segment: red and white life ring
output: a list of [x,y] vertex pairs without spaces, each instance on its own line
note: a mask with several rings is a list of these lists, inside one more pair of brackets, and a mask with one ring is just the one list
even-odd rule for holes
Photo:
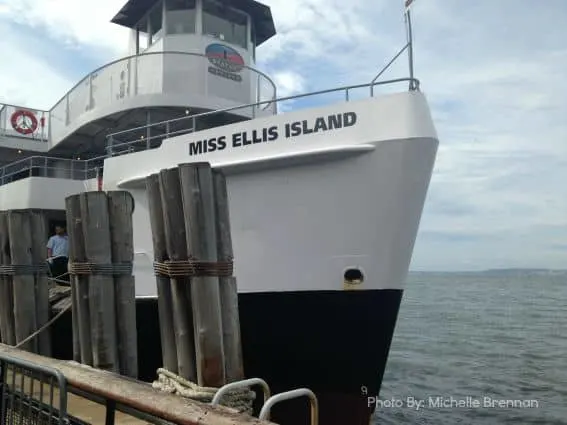
[[21,110],[17,110],[12,114],[10,119],[13,129],[19,133],[24,135],[28,135],[33,133],[37,130],[38,126],[38,121],[34,113],[28,110],[19,109]]

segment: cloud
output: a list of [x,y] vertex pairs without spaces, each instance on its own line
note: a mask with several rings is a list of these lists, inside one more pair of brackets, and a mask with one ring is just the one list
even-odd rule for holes
[[110,0],[100,0],[96,2],[83,2],[72,0],[21,0],[17,1],[5,0],[0,9],[3,15],[11,21],[41,30],[50,38],[78,49],[87,48],[105,48],[117,53],[125,51],[127,44],[126,30],[109,22],[117,11],[117,3]]
[[[532,0],[467,1],[419,0],[414,3],[415,70],[430,103],[441,143],[412,263],[415,269],[451,269],[520,266],[565,267],[567,238],[567,182],[567,104],[563,98],[567,90],[567,50],[565,46],[567,13],[563,0],[547,0],[544,7],[535,7]],[[278,35],[257,49],[258,66],[277,83],[280,96],[370,81],[405,42],[402,1],[350,0],[347,8],[340,0],[263,0],[272,7]],[[0,54],[11,59],[0,66],[0,99],[48,108],[74,83],[93,68],[125,54],[127,31],[108,22],[121,5],[109,0],[87,3],[68,0],[0,0]],[[284,108],[303,108],[341,99],[342,94],[336,93],[287,103]],[[403,56],[382,78],[407,76],[407,59]],[[354,92],[353,97],[366,96],[367,92]],[[379,92],[393,89],[381,87]]]
[[[277,96],[281,98],[291,96],[305,92],[305,86],[306,82],[303,76],[293,71],[276,71],[272,78],[277,88]],[[295,105],[297,103],[295,99],[278,102],[278,108],[279,112],[284,112],[292,109]]]
[[[27,32],[17,26],[0,21],[0,33],[4,35],[0,40],[0,53],[4,59],[0,71],[0,103],[3,102],[39,108],[48,109],[56,102],[57,98],[62,96],[74,83],[63,74],[51,63],[39,54],[46,43],[41,38],[32,32]],[[29,46],[34,46],[38,50],[30,54]]]
[[303,92],[305,85],[305,81],[303,77],[299,74],[291,71],[282,71],[284,72],[279,72],[274,75],[274,81],[278,89],[279,96],[284,97],[290,96],[296,94]]

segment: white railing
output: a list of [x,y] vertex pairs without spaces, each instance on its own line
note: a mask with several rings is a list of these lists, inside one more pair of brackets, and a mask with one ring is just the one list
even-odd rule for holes
[[[70,90],[50,111],[51,125],[51,140],[59,140],[68,134],[67,127],[79,121],[81,115],[97,109],[110,111],[115,106],[118,112],[121,108],[121,104],[131,98],[152,95],[166,95],[168,100],[177,99],[186,107],[199,106],[195,99],[217,98],[233,104],[245,104],[263,101],[273,101],[276,97],[276,87],[272,80],[265,74],[253,68],[244,65],[240,69],[226,74],[233,79],[218,76],[217,67],[203,54],[180,52],[153,52],[128,57],[109,63],[91,73]],[[265,114],[276,113],[275,107],[268,105],[261,109]],[[164,104],[158,106],[176,106]]]
[[[236,113],[240,110],[247,110],[260,108],[273,104],[281,108],[281,103],[292,102],[300,99],[309,98],[309,107],[314,107],[326,103],[330,100],[339,101],[347,101],[374,96],[376,86],[387,86],[399,83],[409,83],[411,91],[419,90],[419,80],[409,77],[401,78],[347,86],[278,98],[274,100],[263,101],[196,114],[154,123],[117,132],[107,135],[107,144],[106,148],[108,156],[119,155],[135,151],[150,149],[159,147],[164,139],[193,132],[202,118],[208,118],[217,114]],[[326,102],[321,100],[325,98]]]
[[59,158],[38,156],[32,156],[8,164],[0,168],[0,186],[14,181],[29,177],[44,177],[77,180],[86,180],[96,178],[102,169],[104,158],[95,158],[87,160],[75,160],[63,158]]

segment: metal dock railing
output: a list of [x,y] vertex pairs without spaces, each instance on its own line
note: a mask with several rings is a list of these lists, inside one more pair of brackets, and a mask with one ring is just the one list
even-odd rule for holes
[[41,356],[0,344],[0,425],[31,424],[78,424],[148,424],[211,425],[269,425],[273,423],[250,416],[237,413],[223,406],[209,405],[155,390],[147,383],[75,363]]
[[[149,384],[73,362],[48,358],[0,344],[0,425],[64,425],[116,424],[203,425],[275,425],[268,421],[272,407],[282,402],[300,397],[307,397],[310,403],[310,424],[318,424],[318,405],[316,396],[310,389],[302,388],[272,395],[266,382],[258,378],[253,378],[231,383],[220,388],[210,404],[201,403],[174,395],[154,390]],[[242,414],[220,405],[223,397],[236,389],[248,388],[257,385],[262,387],[264,402],[258,418]]]

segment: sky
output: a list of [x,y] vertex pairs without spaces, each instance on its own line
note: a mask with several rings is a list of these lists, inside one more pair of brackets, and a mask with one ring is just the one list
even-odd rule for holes
[[[429,102],[441,142],[412,260],[412,270],[473,270],[503,267],[567,268],[567,66],[567,8],[564,0],[415,0],[412,10],[416,75]],[[370,81],[378,71],[405,43],[403,0],[264,0],[272,9],[278,35],[258,48],[256,65],[276,82],[280,96]],[[50,109],[68,89],[95,68],[126,55],[127,33],[109,22],[124,1],[106,0],[87,2],[72,0],[0,0],[0,102]],[[407,60],[401,59],[382,78],[407,77]]]

